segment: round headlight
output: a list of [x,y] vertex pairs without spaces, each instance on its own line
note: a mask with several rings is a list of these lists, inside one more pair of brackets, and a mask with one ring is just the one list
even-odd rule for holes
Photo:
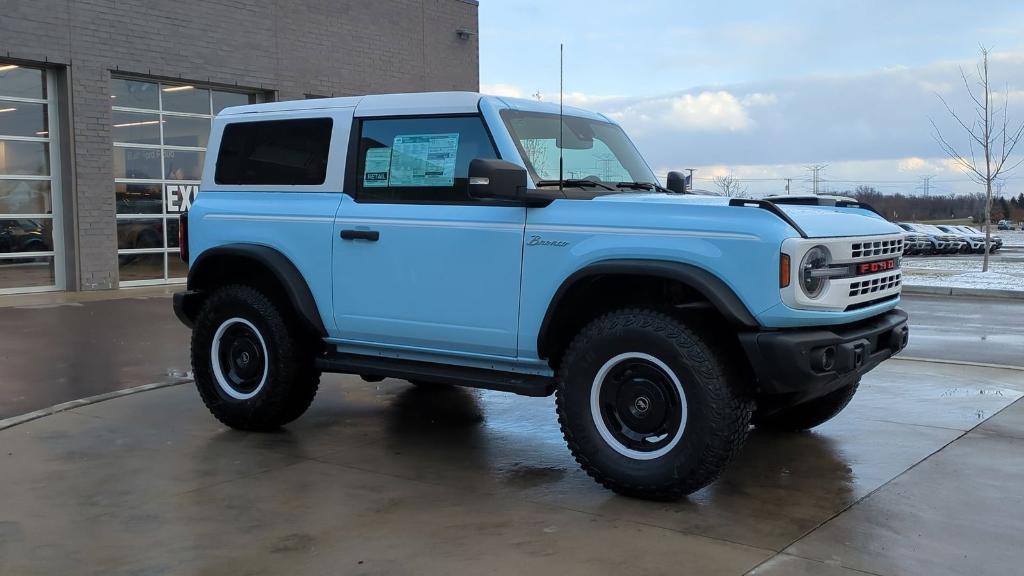
[[815,246],[806,253],[801,262],[799,272],[801,289],[810,298],[816,298],[820,296],[827,285],[828,279],[825,274],[817,274],[813,272],[827,270],[831,261],[831,256],[827,248],[820,246]]

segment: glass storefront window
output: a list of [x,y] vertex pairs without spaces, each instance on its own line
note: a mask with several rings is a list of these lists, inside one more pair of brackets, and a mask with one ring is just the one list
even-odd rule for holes
[[63,287],[63,253],[59,250],[61,214],[53,196],[59,196],[54,188],[60,180],[51,171],[51,166],[59,166],[57,145],[49,132],[56,127],[56,119],[50,115],[52,89],[47,85],[52,82],[45,70],[0,61],[0,293],[59,289]]
[[162,85],[161,89],[162,107],[164,111],[178,112],[210,115],[211,111],[210,93],[208,89],[197,88],[190,85]]
[[49,252],[53,250],[52,225],[49,218],[22,218],[18,219],[6,218],[0,218],[0,254],[9,255],[17,253],[34,252]]
[[165,178],[168,180],[200,180],[205,153],[198,151],[170,149],[171,150],[164,150],[164,160]]
[[213,114],[217,114],[225,108],[235,106],[251,104],[256,102],[255,95],[242,93],[219,91],[214,90],[212,94]]
[[160,149],[115,147],[114,152],[114,172],[115,178],[130,179],[161,179],[161,154]]
[[135,250],[164,248],[163,219],[117,219],[118,250]]
[[48,136],[48,127],[47,108],[46,104],[15,101],[0,101],[0,136],[14,136],[43,137]]
[[0,258],[0,290],[11,291],[17,291],[34,288],[44,288],[51,287],[56,284],[54,256],[42,256],[27,258]]
[[163,143],[168,146],[177,146],[206,148],[211,127],[210,119],[206,118],[171,115],[164,115],[163,120]]
[[45,142],[10,140],[0,140],[0,175],[19,175],[48,176],[50,172],[50,156],[49,143]]
[[116,210],[118,214],[162,214],[164,210],[162,185],[154,183],[121,183],[115,183]]
[[140,254],[123,254],[118,256],[120,278],[122,282],[129,282],[147,280],[161,280],[166,278],[164,267],[166,253],[142,253]]
[[159,114],[129,112],[114,110],[112,114],[112,138],[115,143],[127,143],[160,145],[161,120]]
[[9,97],[45,100],[48,96],[46,84],[45,72],[41,69],[29,68],[0,62],[0,95]]
[[52,212],[51,184],[49,180],[33,180],[5,179],[0,181],[0,214],[14,215],[19,214],[48,214]]
[[207,86],[116,78],[112,82],[111,92],[114,156],[114,190],[116,201],[120,278],[122,284],[145,283],[184,278],[187,272],[177,255],[178,215],[187,209],[197,192],[209,139],[213,116],[224,108],[258,102],[257,94],[212,89]]
[[156,83],[114,78],[112,82],[111,99],[112,106],[153,110],[159,110],[159,85]]

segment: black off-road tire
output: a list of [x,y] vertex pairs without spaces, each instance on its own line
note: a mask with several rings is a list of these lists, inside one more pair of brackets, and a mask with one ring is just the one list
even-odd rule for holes
[[795,432],[809,430],[828,421],[836,416],[847,406],[854,396],[859,386],[859,380],[818,398],[764,415],[755,412],[751,422],[760,429],[778,432]]
[[[738,390],[740,373],[729,368],[729,359],[715,338],[705,337],[674,317],[649,309],[624,309],[608,313],[591,322],[575,337],[561,361],[556,392],[556,402],[561,430],[571,452],[584,471],[605,487],[623,495],[655,500],[674,500],[700,489],[714,481],[741,447],[747,435],[753,404]],[[591,391],[598,386],[599,396],[606,384],[597,382],[596,377],[618,358],[635,353],[644,354],[657,359],[671,370],[682,387],[686,410],[682,434],[674,445],[668,444],[659,449],[669,451],[649,459],[638,459],[619,451],[627,447],[620,443],[617,448],[601,434],[612,434],[606,423],[600,432],[591,407]],[[612,381],[612,372],[607,372],[604,381]],[[627,369],[624,380],[631,380]]]
[[[303,414],[310,405],[318,389],[320,373],[314,366],[314,359],[320,345],[317,339],[286,319],[278,304],[257,289],[242,285],[231,285],[218,289],[206,299],[196,319],[191,340],[192,364],[196,386],[206,406],[219,421],[232,428],[255,431],[273,430],[294,420]],[[251,324],[265,345],[266,378],[252,397],[243,399],[233,397],[225,390],[224,385],[236,392],[225,377],[223,386],[218,379],[212,361],[212,347],[215,336],[221,325],[241,319]]]

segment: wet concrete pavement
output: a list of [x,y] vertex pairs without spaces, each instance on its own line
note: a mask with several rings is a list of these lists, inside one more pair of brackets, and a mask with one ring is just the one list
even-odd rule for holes
[[0,432],[0,574],[208,574],[450,574],[454,573],[805,574],[1017,574],[1024,558],[1018,542],[1024,526],[1024,400],[1024,372],[893,360],[870,375],[848,410],[811,434],[754,434],[737,460],[717,483],[678,503],[652,503],[620,497],[598,486],[576,467],[560,436],[551,399],[458,389],[422,389],[391,379],[374,385],[351,377],[329,376],[309,413],[286,429],[274,434],[247,434],[225,429],[206,412],[191,385],[179,385],[78,408]]
[[0,297],[0,419],[23,414],[60,403],[145,384],[164,381],[189,371],[189,331],[174,317],[169,296],[174,289],[161,287],[100,293],[20,295]]
[[910,314],[911,328],[910,344],[903,354],[907,356],[999,364],[1024,367],[1024,300],[926,296],[910,296],[904,295],[901,306]]
[[[188,330],[177,321],[171,309],[170,294],[180,288],[158,287],[95,293],[0,296],[0,420],[69,401],[144,384],[170,381],[190,370]],[[1024,302],[1008,300],[907,296],[902,306],[911,314],[911,343],[904,356],[1024,366]]]
[[[393,379],[373,385],[352,377],[328,375],[310,412],[286,429],[274,434],[247,434],[225,429],[207,413],[191,385],[178,385],[76,408],[0,431],[0,574],[382,574],[521,573],[738,574],[1013,574],[1024,566],[1024,490],[1024,371],[896,359],[869,374],[848,410],[812,433],[771,435],[754,431],[738,460],[717,483],[677,503],[652,503],[619,497],[594,484],[571,459],[558,430],[552,400],[460,389],[421,389]],[[0,298],[0,418],[85,396],[173,378],[188,368],[188,331],[173,318],[166,288],[98,294]],[[909,355],[1019,365],[1019,303],[914,297],[904,299],[914,325]]]

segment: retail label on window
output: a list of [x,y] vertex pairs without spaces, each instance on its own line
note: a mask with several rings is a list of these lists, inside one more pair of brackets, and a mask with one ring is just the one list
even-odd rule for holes
[[434,186],[452,186],[454,182],[454,174],[457,155],[459,133],[438,134],[400,135],[394,138],[390,163],[390,175],[389,182],[391,186],[427,187]]
[[388,186],[391,160],[391,148],[387,147],[380,147],[367,149],[364,172],[364,180],[363,185],[366,187],[384,187]]
[[198,185],[192,184],[168,184],[165,188],[166,209],[167,213],[180,213],[187,212],[190,208],[198,193]]

